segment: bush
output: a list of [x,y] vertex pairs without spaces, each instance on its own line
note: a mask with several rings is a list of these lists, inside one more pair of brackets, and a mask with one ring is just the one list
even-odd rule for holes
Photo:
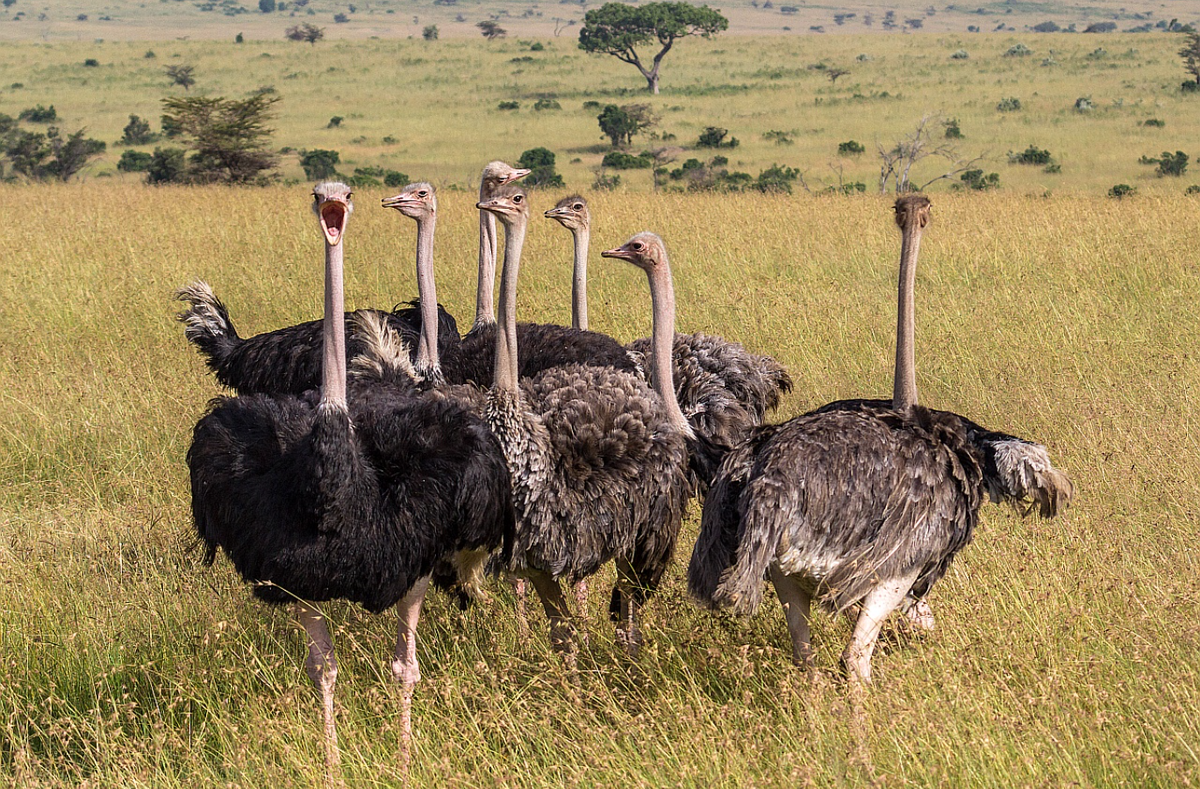
[[147,183],[156,184],[178,182],[183,180],[186,172],[185,150],[176,148],[156,148],[147,171]]
[[1200,81],[1186,81],[1181,84],[1181,89],[1183,93],[1200,92]]
[[791,194],[793,184],[799,176],[800,171],[791,167],[774,164],[769,168],[761,172],[756,180],[755,186],[761,193],[782,193]]
[[503,101],[498,104],[498,110],[518,110],[520,106],[519,101]]
[[336,165],[340,162],[340,153],[335,150],[314,149],[300,151],[300,164],[303,169],[308,180],[317,181],[337,177]]
[[544,45],[539,42],[535,42],[529,46],[529,51],[537,52],[544,51]]
[[866,184],[862,182],[851,182],[847,183],[843,183],[837,186],[830,186],[821,193],[828,194],[838,194],[849,195],[862,193],[866,193]]
[[1150,161],[1158,165],[1156,172],[1160,176],[1172,176],[1177,177],[1181,176],[1186,172],[1189,160],[1189,156],[1185,153],[1181,151],[1177,151],[1173,154],[1164,151],[1159,159]]
[[119,144],[126,145],[143,145],[154,141],[157,137],[151,130],[149,122],[142,119],[138,115],[131,114],[128,122],[124,128]]
[[1134,195],[1136,192],[1136,188],[1127,184],[1117,184],[1110,188],[1107,193],[1107,197],[1118,199]]
[[99,67],[100,63],[99,63],[98,59],[92,58],[87,58],[83,63],[83,67]]
[[350,21],[348,16],[343,13],[336,13],[333,18],[334,23],[338,24],[347,23]]
[[328,120],[327,128],[336,128],[340,127],[344,119],[344,116],[333,116]]
[[1165,127],[1165,123],[1163,120],[1156,118],[1151,118],[1145,120],[1140,123],[1141,126],[1148,127],[1161,128]]
[[1047,22],[1039,23],[1031,28],[1034,32],[1047,33],[1059,32],[1062,28],[1056,23],[1052,21],[1045,21]]
[[519,167],[531,169],[531,173],[524,178],[524,183],[531,188],[547,187],[556,188],[565,186],[562,176],[556,172],[555,165],[556,159],[555,154],[545,147],[538,147],[524,151],[518,161]]
[[1200,185],[1194,183],[1185,189],[1185,195],[1191,195],[1200,194]]
[[633,136],[655,125],[657,120],[648,104],[614,105],[610,104],[604,106],[601,112],[596,118],[603,135],[609,138],[614,148],[631,143]]
[[1053,163],[1053,158],[1050,152],[1044,149],[1040,149],[1033,145],[1029,145],[1025,151],[1018,153],[1009,152],[1008,157],[1009,163],[1017,164],[1036,165],[1047,165]]
[[957,118],[943,121],[943,125],[945,129],[944,137],[948,139],[962,139],[963,135],[960,128],[959,121]]
[[422,38],[427,41],[433,41],[438,39],[439,35],[439,31],[437,25],[427,25],[422,32]]
[[1090,59],[1102,59],[1107,57],[1107,51],[1102,47],[1098,47],[1088,54],[1087,57]]
[[593,100],[587,100],[582,103],[582,109],[587,110],[595,109],[599,109],[601,105],[599,101]]
[[968,52],[964,49],[959,49],[950,55],[950,59],[959,60],[966,60],[970,57]]
[[1045,166],[1043,170],[1045,173],[1052,174],[1057,174],[1061,173],[1061,165],[1058,163],[1052,163]]
[[1032,54],[1032,50],[1023,44],[1019,43],[1009,48],[1003,55],[1005,57],[1025,57]]
[[999,187],[1000,179],[998,173],[993,172],[985,175],[982,169],[971,169],[962,173],[960,177],[961,185],[955,185],[959,188],[967,188],[979,191],[983,191]]
[[53,104],[48,107],[44,107],[40,104],[33,108],[28,108],[21,111],[18,116],[19,120],[23,121],[41,123],[49,123],[57,120],[57,113]]
[[839,155],[855,155],[863,153],[865,151],[865,147],[860,143],[854,140],[849,140],[838,144],[838,151]]
[[276,11],[276,0],[259,0],[258,5],[260,12],[265,13],[270,13]]
[[764,140],[773,140],[778,145],[793,145],[794,141],[790,133],[778,130],[771,130],[763,134]]
[[533,108],[536,111],[551,110],[557,110],[561,109],[561,105],[557,100],[550,98],[541,98],[534,103]]
[[592,186],[594,190],[603,191],[610,191],[621,185],[621,177],[619,174],[609,175],[602,173],[598,173]]
[[152,154],[148,153],[131,150],[124,150],[117,165],[118,170],[124,172],[144,172],[148,171],[154,158]]
[[1074,104],[1074,110],[1078,112],[1089,112],[1094,109],[1094,105],[1089,97],[1079,97]]
[[708,126],[701,133],[696,143],[697,147],[716,148],[733,148],[738,146],[741,142],[735,137],[731,137],[726,142],[725,138],[728,133],[728,129],[712,126]]
[[613,151],[606,154],[600,164],[604,167],[620,170],[637,169],[648,169],[652,167],[654,162],[653,157],[646,153],[634,155],[619,151]]
[[1117,26],[1116,22],[1099,22],[1090,24],[1085,28],[1084,33],[1104,33],[1116,30]]
[[1019,111],[1021,108],[1021,101],[1017,98],[1013,97],[1009,97],[1001,100],[996,106],[996,111],[1005,112]]

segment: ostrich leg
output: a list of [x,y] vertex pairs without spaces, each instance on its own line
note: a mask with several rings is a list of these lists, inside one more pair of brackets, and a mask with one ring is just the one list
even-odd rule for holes
[[588,583],[587,579],[580,579],[574,586],[574,592],[577,614],[581,619],[586,620],[588,616]]
[[401,749],[402,771],[407,773],[411,758],[412,735],[411,718],[412,699],[415,687],[421,678],[417,656],[417,626],[423,601],[431,579],[427,576],[418,581],[398,605],[399,619],[398,635],[394,659],[391,665],[393,675],[401,687]]
[[637,658],[643,638],[637,623],[639,605],[636,594],[638,574],[626,559],[618,559],[616,563],[617,575],[618,613],[619,619],[617,624],[616,637],[617,642],[622,645],[631,658]]
[[801,585],[798,579],[783,572],[777,565],[773,564],[770,569],[771,578],[782,606],[792,642],[793,662],[798,666],[810,668],[814,665],[810,639],[810,618],[811,596]]
[[569,606],[558,581],[544,571],[527,570],[526,574],[542,602],[546,614],[550,623],[550,640],[554,649],[564,654],[568,667],[573,670],[575,666],[575,628],[571,618]]
[[297,615],[307,634],[309,655],[305,663],[306,673],[322,695],[326,777],[326,786],[333,787],[341,785],[340,774],[340,753],[338,745],[335,721],[334,692],[337,674],[337,666],[332,639],[328,629],[325,616],[314,607],[302,603],[297,605]]
[[888,616],[899,607],[919,575],[919,567],[904,576],[885,581],[868,593],[863,602],[862,611],[857,621],[851,641],[842,656],[842,661],[846,669],[851,684],[867,685],[871,683],[871,658],[882,625]]

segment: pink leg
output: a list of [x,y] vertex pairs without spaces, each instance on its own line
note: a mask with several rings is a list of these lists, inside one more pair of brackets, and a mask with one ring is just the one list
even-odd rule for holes
[[558,580],[544,572],[531,570],[526,573],[539,596],[550,623],[550,637],[553,648],[563,654],[569,667],[574,668],[575,656],[575,630],[569,607]]
[[842,661],[852,684],[868,685],[871,681],[870,661],[883,622],[902,602],[919,575],[919,567],[902,577],[890,579],[880,584],[867,594],[850,643],[843,654]]
[[527,640],[529,635],[529,630],[526,606],[527,594],[527,584],[524,578],[518,577],[513,579],[513,583],[516,600],[516,609],[519,635],[522,640]]
[[793,661],[796,665],[806,668],[811,668],[813,664],[810,636],[810,622],[811,596],[801,585],[798,579],[782,572],[775,564],[770,567],[771,578],[784,612],[792,643]]
[[335,720],[334,695],[337,673],[337,665],[331,636],[324,616],[319,610],[301,602],[297,607],[297,616],[306,631],[309,651],[305,664],[307,674],[322,696],[325,750],[326,784],[330,787],[340,785],[340,759]]
[[587,579],[581,579],[574,585],[574,591],[578,616],[582,619],[586,619],[588,611],[588,584]]
[[417,627],[422,604],[430,582],[430,576],[419,580],[397,606],[399,615],[399,625],[395,656],[391,666],[394,677],[401,686],[401,749],[402,769],[406,774],[410,763],[412,739],[411,714],[413,692],[420,679],[420,673],[417,655]]
[[901,607],[903,613],[912,629],[918,633],[926,633],[931,632],[935,629],[936,621],[932,608],[926,599],[906,598]]

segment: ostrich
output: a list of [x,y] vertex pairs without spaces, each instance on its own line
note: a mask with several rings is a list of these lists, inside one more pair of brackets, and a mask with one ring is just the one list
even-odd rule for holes
[[326,765],[331,783],[339,762],[334,707],[337,662],[325,618],[315,603],[338,598],[351,600],[376,613],[399,603],[400,621],[392,671],[402,690],[402,755],[406,764],[411,740],[411,699],[420,674],[416,650],[416,628],[430,573],[438,561],[451,556],[466,589],[478,591],[485,555],[499,546],[511,547],[514,524],[509,477],[500,446],[482,419],[439,393],[414,393],[408,354],[383,315],[358,315],[366,356],[353,362],[360,377],[372,379],[367,386],[347,379],[342,284],[343,238],[351,208],[349,188],[339,183],[322,183],[313,188],[314,206],[325,242],[325,303],[321,389],[301,396],[257,394],[216,398],[196,425],[188,454],[194,523],[211,565],[220,547],[261,600],[277,604],[293,602],[308,639],[307,674],[321,692]]
[[[505,254],[500,291],[501,324],[495,338],[495,381],[487,396],[486,418],[504,449],[510,467],[518,527],[509,569],[530,579],[550,621],[550,638],[556,648],[571,653],[574,626],[558,580],[574,581],[590,576],[610,559],[616,559],[621,613],[617,639],[635,656],[640,643],[636,614],[647,593],[657,587],[673,551],[689,489],[685,468],[690,429],[674,397],[668,360],[658,352],[654,357],[655,392],[637,375],[610,368],[576,364],[552,368],[525,380],[519,378],[516,295],[519,262],[528,219],[527,199],[521,190],[509,186],[478,207],[495,214],[506,227]],[[673,309],[669,270],[664,259],[649,272],[653,290],[655,351],[666,353],[672,333]]]
[[913,289],[920,234],[929,217],[929,200],[921,195],[905,195],[895,202],[896,220],[903,232],[896,367],[893,401],[839,401],[784,423],[757,428],[727,456],[705,500],[700,534],[688,570],[689,591],[706,604],[750,614],[761,600],[763,576],[769,572],[782,605],[792,640],[793,660],[804,666],[812,662],[809,634],[810,605],[814,596],[839,611],[862,602],[853,636],[841,659],[852,682],[866,684],[872,679],[870,661],[882,622],[906,600],[921,600],[971,538],[985,495],[1014,504],[1033,499],[1027,509],[1051,518],[1068,505],[1073,491],[1069,478],[1051,464],[1046,447],[1013,436],[988,431],[962,416],[917,405],[913,351],[914,327]]
[[[792,390],[792,381],[784,368],[773,357],[749,353],[741,344],[710,335],[676,333],[672,347],[673,377],[679,402],[694,431],[719,449],[736,444],[749,429],[761,423],[767,413],[778,406],[780,396]],[[544,213],[571,231],[575,248],[572,299],[573,319],[586,329],[586,264],[590,226],[590,212],[585,198],[572,194]],[[645,359],[651,350],[652,338],[642,338],[625,347],[635,361]],[[700,472],[702,485],[716,471]],[[705,463],[695,463],[701,470]]]
[[[494,307],[494,287],[497,257],[497,230],[494,216],[486,211],[480,211],[479,226],[479,248],[476,314],[471,332],[482,327],[495,324]],[[489,200],[499,188],[522,178],[530,173],[530,169],[513,167],[502,161],[496,160],[486,165],[481,174],[479,201]]]

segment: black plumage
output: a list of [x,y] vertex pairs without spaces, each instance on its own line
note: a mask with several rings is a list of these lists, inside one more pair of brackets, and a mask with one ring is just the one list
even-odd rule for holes
[[[637,363],[616,340],[603,334],[554,324],[517,323],[517,337],[520,378],[530,378],[545,370],[569,364],[580,364],[591,367],[605,367],[631,373],[638,371]],[[487,387],[494,376],[496,324],[485,324],[474,328],[463,337],[459,349],[449,350],[442,366],[449,382]]]

